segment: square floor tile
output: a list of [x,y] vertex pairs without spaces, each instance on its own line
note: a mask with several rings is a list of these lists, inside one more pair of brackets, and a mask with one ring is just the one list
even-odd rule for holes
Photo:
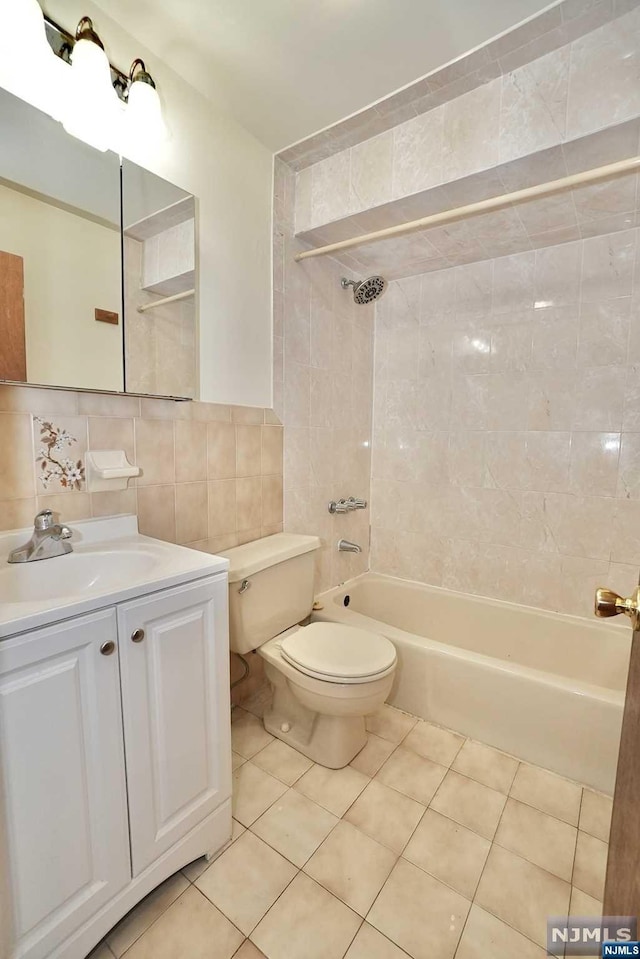
[[500,792],[507,794],[511,787],[519,765],[517,760],[489,746],[469,740],[467,740],[458,753],[452,765],[454,770],[472,779]]
[[585,916],[598,917],[602,916],[603,906],[602,902],[588,895],[575,887],[572,887],[571,895],[570,912],[570,916]]
[[232,750],[248,760],[273,741],[274,737],[265,730],[262,720],[254,715],[238,707],[233,711],[231,727]]
[[232,822],[232,834],[230,842],[216,853],[208,860],[203,856],[189,864],[181,870],[184,876],[192,883],[209,868],[212,862],[216,861],[245,830],[244,826],[234,819]]
[[359,916],[317,883],[300,872],[251,935],[252,942],[270,959],[342,959],[357,931],[362,920]]
[[266,710],[271,704],[273,697],[272,689],[270,683],[266,683],[247,699],[242,702],[241,708],[261,718]]
[[273,802],[283,794],[287,789],[286,785],[263,771],[250,762],[247,762],[233,773],[233,782],[232,801],[233,815],[243,826],[249,826],[271,806]]
[[574,826],[578,825],[582,792],[582,787],[545,769],[527,764],[521,763],[517,771],[510,793],[512,797]]
[[580,811],[579,827],[583,831],[605,842],[609,842],[613,800],[605,795],[586,788],[583,791],[582,805]]
[[604,895],[604,889],[608,851],[608,847],[606,843],[580,830],[578,834],[573,875],[573,885],[594,898],[601,901]]
[[189,882],[182,873],[178,872],[165,881],[150,893],[121,920],[109,933],[106,940],[115,957],[119,959],[134,943],[166,910],[189,886]]
[[577,835],[577,829],[534,808],[510,798],[507,802],[495,838],[495,842],[555,875],[571,882]]
[[339,819],[297,791],[290,789],[271,806],[251,827],[252,831],[298,867],[302,867],[339,821]]
[[504,807],[507,800],[506,795],[450,770],[443,781],[431,803],[430,807],[488,839],[493,839]]
[[234,771],[242,765],[247,761],[245,757],[241,756],[237,753],[232,751],[232,770]]
[[452,959],[462,932],[471,904],[468,900],[441,883],[414,865],[400,859],[375,902],[366,920],[415,959]]
[[247,939],[235,954],[233,959],[266,959],[263,953],[248,939]]
[[426,806],[430,803],[437,789],[447,773],[447,768],[421,756],[403,746],[399,746],[382,767],[376,777],[380,781],[412,798]]
[[350,763],[351,767],[357,770],[367,776],[373,777],[395,749],[396,745],[375,735],[370,732],[366,745]]
[[366,718],[366,726],[367,730],[384,739],[397,744],[401,742],[417,722],[416,718],[385,704],[382,709]]
[[272,848],[247,830],[230,848],[199,877],[195,884],[210,901],[247,936],[255,927],[296,874],[297,869]]
[[403,857],[415,864],[469,899],[473,898],[491,846],[490,841],[428,808],[403,853]]
[[499,919],[474,904],[471,909],[455,959],[517,959],[546,959],[546,950],[539,947]]
[[546,945],[546,924],[548,916],[568,915],[571,888],[569,884],[522,858],[494,844],[490,852],[475,898],[475,903],[499,918],[541,946]]
[[273,741],[253,757],[254,764],[278,779],[290,786],[294,783],[308,770],[313,766],[313,762],[281,740],[275,739]]
[[192,885],[188,890],[173,903],[163,914],[136,942],[127,953],[128,959],[175,959],[179,956],[191,959],[230,959],[241,945],[244,937],[227,918]]
[[297,781],[294,788],[338,817],[342,816],[369,782],[369,778],[349,766],[336,770],[317,765],[315,765]]
[[365,921],[360,928],[344,959],[407,959],[407,954]]
[[446,766],[450,766],[465,741],[465,737],[425,721],[419,721],[409,733],[403,743],[405,747],[412,750],[425,758]]
[[373,779],[346,814],[345,819],[370,836],[397,853],[401,852],[415,829],[425,810],[425,806]]
[[349,823],[341,821],[307,863],[304,871],[364,918],[387,878],[397,859],[396,854],[369,837]]

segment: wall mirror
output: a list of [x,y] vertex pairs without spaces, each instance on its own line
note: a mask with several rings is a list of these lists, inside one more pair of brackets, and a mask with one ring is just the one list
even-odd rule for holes
[[194,198],[171,184],[130,163],[111,152],[102,153],[67,134],[59,123],[4,90],[0,90],[0,381],[96,391],[140,393],[183,398],[197,397],[196,235]]

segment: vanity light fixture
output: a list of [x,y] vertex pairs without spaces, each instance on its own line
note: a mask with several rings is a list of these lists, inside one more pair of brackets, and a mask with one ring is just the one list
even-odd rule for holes
[[167,132],[163,117],[161,104],[154,80],[148,71],[143,60],[138,58],[132,62],[129,74],[129,82],[125,120],[126,131],[125,136],[125,142],[132,142],[136,140],[147,143],[159,143],[167,138]]
[[11,0],[3,5],[4,20],[0,34],[0,86],[61,122],[67,132],[103,151],[110,149],[126,154],[129,146],[143,142],[147,146],[159,143],[168,137],[156,84],[142,60],[135,59],[128,75],[110,65],[104,46],[89,16],[82,17],[73,36],[43,13],[38,0]]
[[59,120],[64,99],[64,83],[68,72],[64,64],[54,53],[47,40],[43,12],[37,0],[14,0],[3,9],[4,20],[0,34],[0,85],[14,95],[26,101]]
[[112,83],[110,65],[100,38],[94,29],[92,21],[89,17],[83,17],[78,24],[71,56],[71,66],[70,81],[63,125],[67,132],[102,151],[114,146],[121,109],[117,94]]

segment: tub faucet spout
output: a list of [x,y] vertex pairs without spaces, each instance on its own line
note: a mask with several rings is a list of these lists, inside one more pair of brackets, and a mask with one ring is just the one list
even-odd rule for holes
[[359,545],[345,539],[341,539],[338,543],[338,550],[341,551],[360,554],[363,551]]

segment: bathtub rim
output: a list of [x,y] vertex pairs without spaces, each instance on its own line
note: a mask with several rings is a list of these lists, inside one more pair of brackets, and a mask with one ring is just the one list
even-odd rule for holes
[[[421,590],[465,598],[495,608],[507,607],[532,613],[547,619],[569,621],[574,627],[589,627],[602,630],[613,629],[624,639],[623,626],[615,624],[600,624],[583,617],[538,608],[435,586],[371,571],[365,572],[317,595],[315,600],[324,604],[322,609],[314,609],[311,615],[311,621],[346,622],[372,632],[379,632],[392,641],[396,640],[416,648],[424,648],[452,659],[471,661],[481,667],[494,669],[509,674],[519,674],[552,686],[574,696],[587,696],[609,704],[624,707],[626,692],[626,672],[623,688],[618,690],[581,680],[573,680],[555,673],[444,643],[397,627],[338,604],[334,599],[364,580],[379,579],[405,585],[414,586]],[[327,615],[327,611],[335,608],[336,616]],[[382,629],[372,629],[372,624],[378,624]]]

